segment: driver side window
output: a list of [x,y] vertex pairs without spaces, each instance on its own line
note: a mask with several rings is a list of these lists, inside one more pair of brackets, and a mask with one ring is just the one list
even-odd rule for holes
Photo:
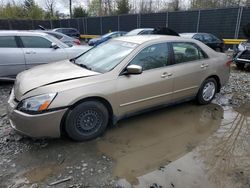
[[140,52],[136,55],[136,56],[130,63],[130,65],[138,65],[142,67],[143,69],[143,71],[158,68],[163,67],[167,65],[169,61],[168,60],[168,47],[167,43],[162,43],[160,44],[155,44],[145,48]]

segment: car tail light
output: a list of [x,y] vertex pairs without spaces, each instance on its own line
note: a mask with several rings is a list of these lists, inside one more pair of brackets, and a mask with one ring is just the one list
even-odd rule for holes
[[230,67],[230,66],[233,62],[233,60],[229,60],[226,62],[226,66]]
[[81,45],[81,44],[80,40],[76,40],[73,42],[77,45]]

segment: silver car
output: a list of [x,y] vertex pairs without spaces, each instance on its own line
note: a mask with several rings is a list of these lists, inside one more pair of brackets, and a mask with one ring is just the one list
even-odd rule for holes
[[91,48],[86,46],[74,46],[70,47],[54,37],[45,33],[38,32],[20,31],[0,31],[0,80],[14,80],[18,73],[34,66],[53,62],[70,59],[75,57]]

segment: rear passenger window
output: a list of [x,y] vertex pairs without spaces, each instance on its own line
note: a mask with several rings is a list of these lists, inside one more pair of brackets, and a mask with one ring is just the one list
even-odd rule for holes
[[193,38],[200,41],[203,41],[203,39],[202,35],[198,34],[196,34],[196,36],[195,34]]
[[16,41],[14,36],[0,36],[0,48],[17,48],[17,46]]
[[142,67],[144,71],[147,70],[163,67],[167,65],[168,65],[168,47],[167,43],[160,43],[162,44],[157,44],[149,46],[144,49],[132,60],[130,64],[134,65],[138,65]]
[[33,36],[22,36],[20,37],[23,43],[25,49],[26,48],[51,48],[51,44],[53,43],[48,40],[41,37]]
[[175,63],[180,63],[193,61],[202,59],[207,58],[207,55],[196,45],[192,43],[188,43],[182,42],[184,43],[173,43],[173,52],[174,50]]

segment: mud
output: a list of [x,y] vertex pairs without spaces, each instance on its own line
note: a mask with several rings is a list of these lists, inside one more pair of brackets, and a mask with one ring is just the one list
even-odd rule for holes
[[213,187],[220,188],[250,188],[250,129],[250,102],[247,101],[240,106],[234,108],[226,106],[221,109],[222,114],[218,113],[223,117],[220,121],[216,121],[220,124],[217,129],[209,138],[205,139],[190,152],[177,160],[154,171],[138,177],[138,182],[137,184],[129,182],[127,177],[117,183],[120,185],[127,188],[133,187],[138,188],[151,187],[155,188],[160,187],[164,188],[167,187],[204,188],[209,188]]
[[120,123],[118,127],[107,132],[107,134],[98,141],[98,149],[116,161],[113,171],[114,176],[125,178],[131,183],[136,184],[136,177],[155,169],[174,160],[195,148],[199,143],[210,135],[221,125],[223,110],[219,105],[213,104],[205,106],[198,106],[192,103],[188,103],[161,110],[135,117]]

